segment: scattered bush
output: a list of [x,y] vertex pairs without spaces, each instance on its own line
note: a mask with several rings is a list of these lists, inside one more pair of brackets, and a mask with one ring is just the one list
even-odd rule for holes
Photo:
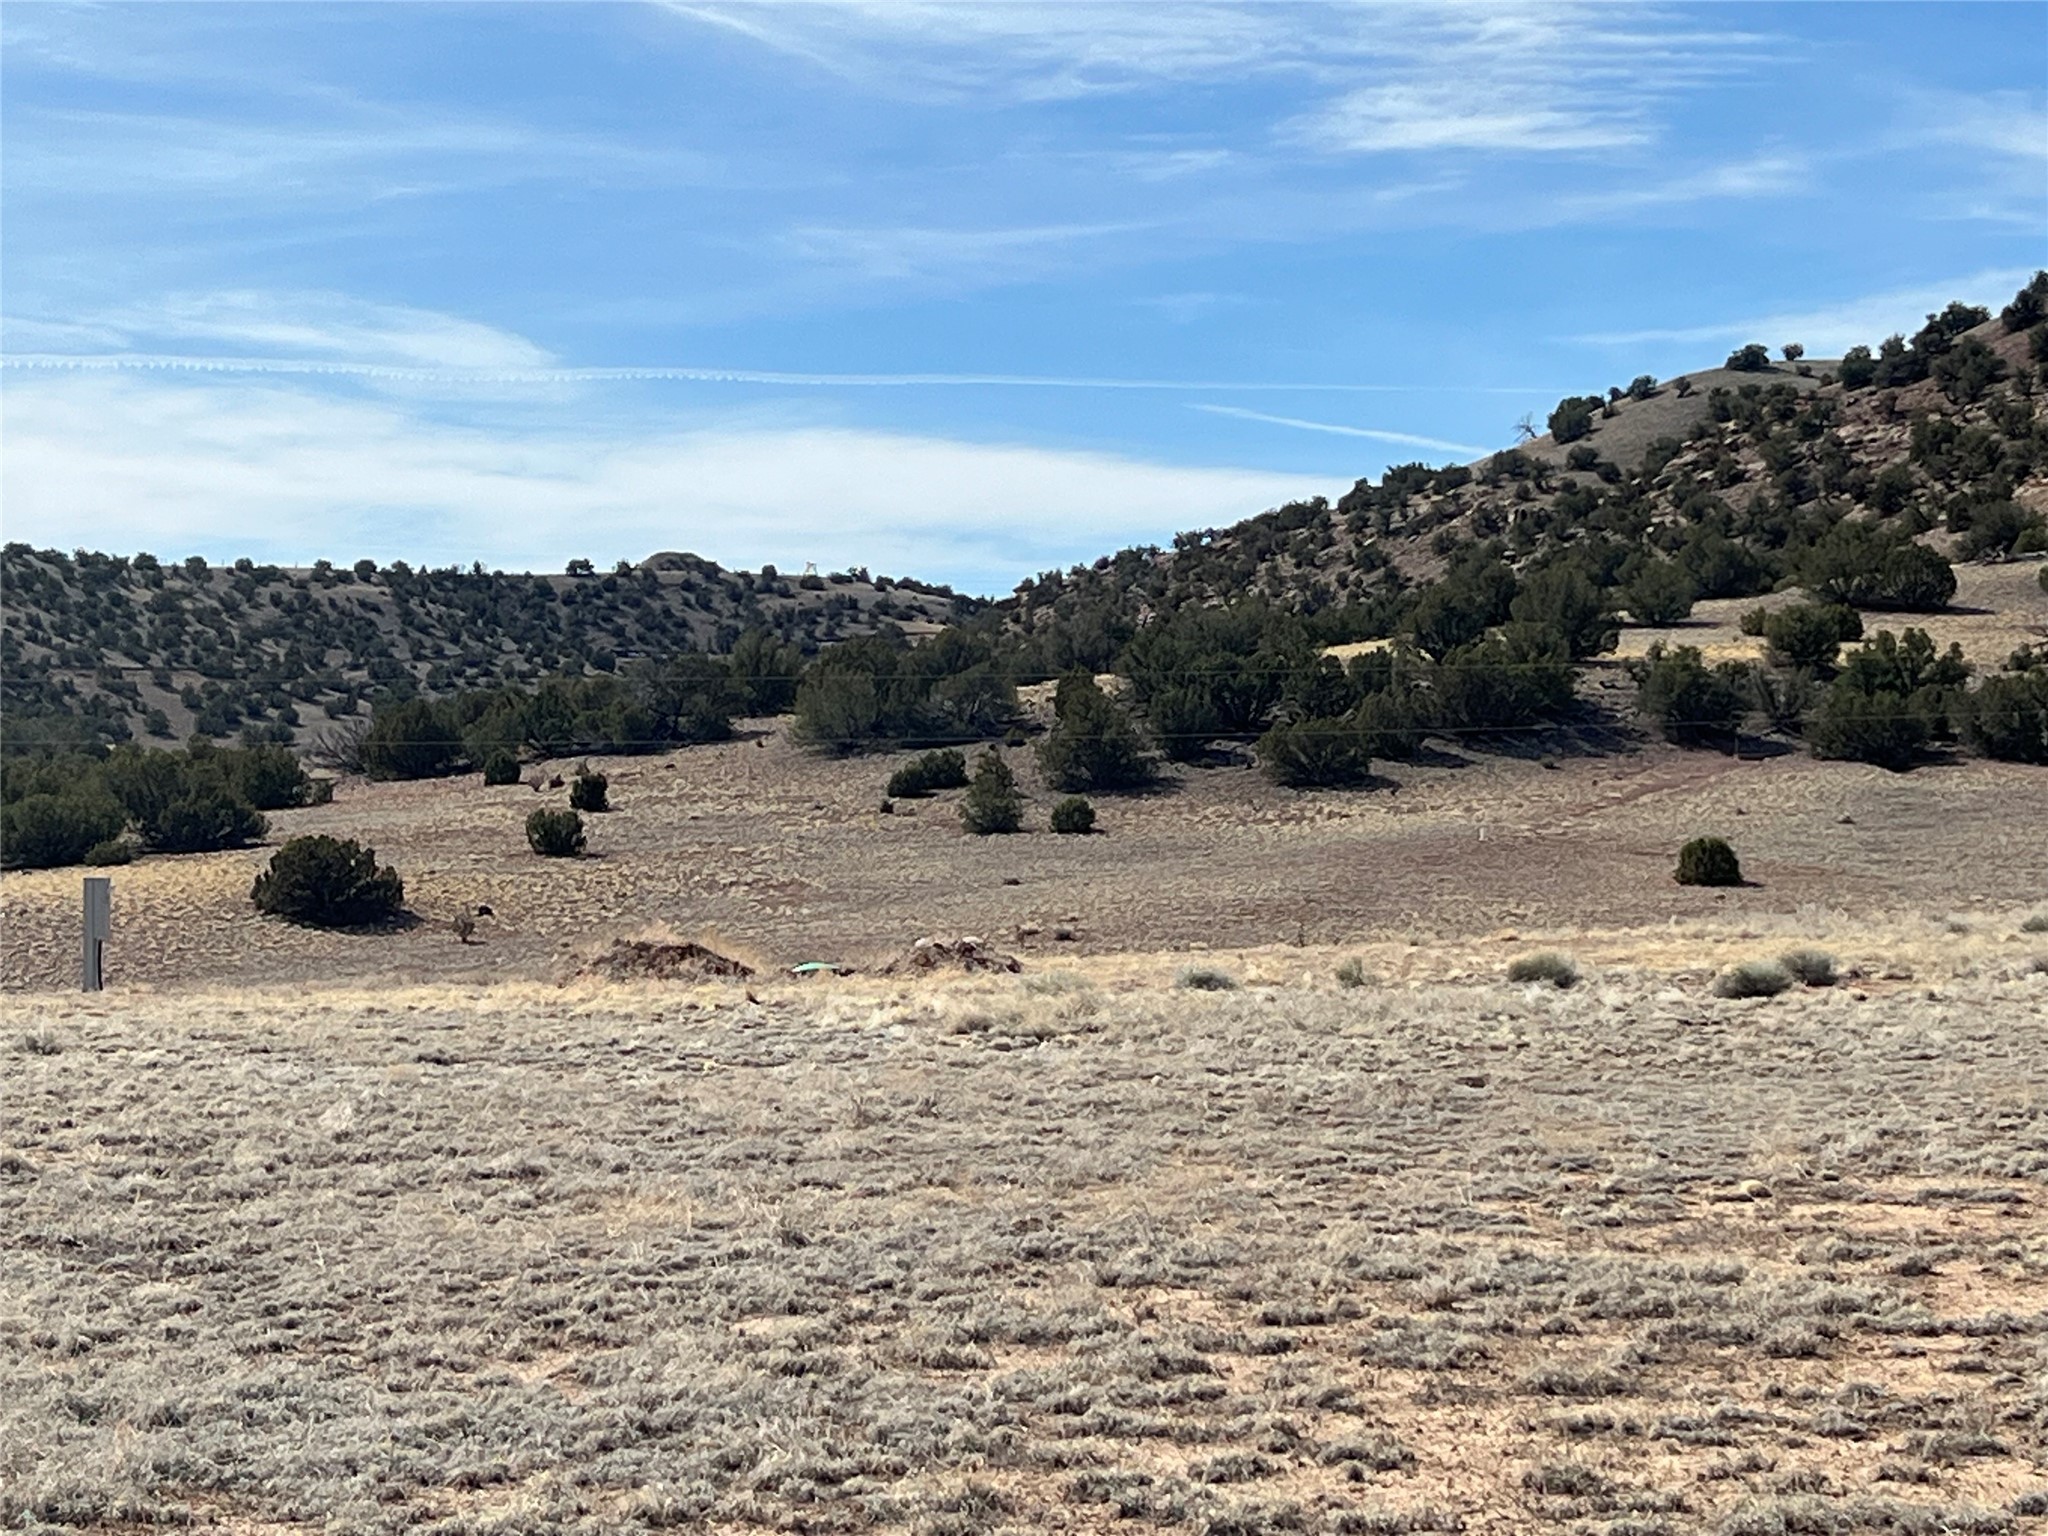
[[1775,996],[1788,990],[1794,983],[1793,976],[1779,963],[1767,961],[1750,961],[1735,965],[1715,979],[1712,990],[1716,996],[1731,999]]
[[1690,614],[1695,600],[1695,587],[1692,579],[1676,561],[1659,559],[1647,562],[1623,590],[1623,600],[1632,618],[1639,624],[1652,627],[1669,627],[1682,621]]
[[1576,985],[1580,978],[1580,974],[1574,962],[1568,957],[1555,952],[1542,952],[1518,957],[1511,962],[1507,970],[1508,981],[1516,983],[1546,983],[1561,989],[1568,989]]
[[1714,742],[1732,744],[1749,704],[1749,669],[1737,663],[1722,663],[1709,669],[1696,648],[1680,647],[1667,651],[1660,645],[1653,645],[1645,657],[1629,668],[1638,686],[1638,704],[1643,714],[1658,722],[1668,740],[1688,745]]
[[137,855],[136,845],[126,838],[114,838],[96,844],[85,852],[83,864],[94,867],[108,867],[125,865],[133,862]]
[[1811,988],[1825,988],[1833,986],[1838,979],[1834,957],[1826,952],[1815,948],[1797,948],[1780,956],[1779,965],[1797,982]]
[[1051,812],[1050,821],[1051,831],[1060,834],[1084,835],[1093,832],[1096,816],[1093,807],[1084,797],[1070,796],[1058,802]]
[[172,854],[206,852],[248,845],[263,838],[268,829],[267,818],[221,785],[200,784],[179,796],[143,825],[145,840],[154,851]]
[[1335,979],[1340,987],[1348,989],[1362,988],[1370,984],[1370,978],[1359,958],[1353,957],[1347,959],[1338,966],[1335,972]]
[[376,865],[374,850],[352,841],[319,835],[290,838],[273,856],[267,869],[255,881],[250,895],[257,910],[315,926],[346,926],[384,921],[396,916],[403,906],[403,882],[394,869]]
[[1957,553],[1967,560],[2003,561],[2048,550],[2048,525],[2039,513],[2023,508],[2007,498],[1970,508],[1967,523],[1957,542]]
[[1762,344],[1752,343],[1740,347],[1730,354],[1723,366],[1729,370],[1750,372],[1767,371],[1770,367],[1770,350]]
[[1962,738],[1974,750],[1994,759],[2048,765],[2048,667],[2036,666],[2027,670],[1991,676],[1958,706]]
[[463,759],[464,743],[443,706],[417,697],[377,711],[360,744],[362,769],[374,779],[413,779],[441,776],[453,772]]
[[1809,550],[1797,568],[1801,581],[1815,596],[1828,603],[1887,610],[1936,610],[1945,607],[1956,591],[1956,579],[1951,562],[1901,529],[1843,517]]
[[609,810],[607,776],[584,768],[575,773],[570,785],[570,804],[573,810],[588,813],[602,813]]
[[1181,989],[1203,991],[1225,991],[1238,989],[1239,983],[1236,978],[1218,968],[1207,966],[1190,966],[1182,969],[1177,975],[1176,984]]
[[120,805],[99,797],[34,794],[7,803],[0,811],[0,866],[12,869],[50,868],[79,864],[92,849],[119,835],[127,819]]
[[1548,417],[1547,427],[1555,442],[1562,444],[1572,443],[1591,434],[1595,414],[1604,404],[1600,396],[1565,397]]
[[1142,788],[1156,780],[1157,766],[1125,711],[1085,673],[1074,673],[1061,680],[1055,696],[1056,723],[1037,749],[1040,768],[1049,783],[1062,790],[1099,792]]
[[2020,925],[2021,931],[2030,934],[2048,933],[2048,911],[2030,914]]
[[1776,665],[1822,672],[1832,671],[1841,644],[1862,637],[1862,622],[1853,609],[1840,604],[1801,603],[1767,613],[1762,623],[1770,660]]
[[545,857],[566,857],[580,855],[585,849],[585,836],[581,816],[574,810],[543,809],[536,809],[528,818],[526,824],[527,839],[534,852]]
[[1008,834],[1017,832],[1022,826],[1022,800],[1016,788],[1014,773],[996,750],[990,749],[982,754],[961,804],[960,813],[963,828],[972,835]]
[[887,782],[886,795],[895,798],[923,798],[938,790],[965,787],[969,781],[964,753],[956,749],[944,749],[926,753],[895,771]]
[[1692,839],[1681,848],[1674,875],[1678,884],[1698,886],[1738,886],[1744,883],[1738,858],[1731,846],[1721,837],[1708,835]]
[[1352,717],[1310,718],[1278,722],[1259,738],[1256,751],[1261,770],[1276,784],[1297,788],[1328,788],[1355,787],[1370,779],[1370,761],[1365,734]]
[[510,785],[519,782],[520,772],[518,760],[511,750],[500,748],[487,755],[482,772],[484,785],[490,787]]

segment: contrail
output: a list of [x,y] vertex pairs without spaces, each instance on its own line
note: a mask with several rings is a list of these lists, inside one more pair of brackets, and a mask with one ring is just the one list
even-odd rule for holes
[[1268,414],[1242,408],[1204,403],[1191,406],[1194,410],[1281,426],[1479,456],[1490,451],[1483,447],[1460,444],[1412,434],[1334,424]]
[[[1477,385],[1185,380],[985,373],[819,373],[664,365],[552,368],[472,368],[418,367],[338,360],[221,357],[166,354],[23,354],[0,355],[0,368],[45,371],[128,371],[347,377],[450,384],[559,384],[652,381],[695,382],[804,387],[998,387],[1054,389],[1201,392],[1457,393],[1516,395],[1542,394],[1543,389]],[[1430,446],[1457,447],[1424,439],[1273,418],[1274,422]]]

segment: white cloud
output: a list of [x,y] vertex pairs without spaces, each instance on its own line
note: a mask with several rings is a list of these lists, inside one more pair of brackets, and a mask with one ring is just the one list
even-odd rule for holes
[[544,370],[553,361],[549,354],[523,337],[472,320],[408,306],[378,304],[331,292],[287,293],[241,290],[178,295],[57,321],[8,315],[3,323],[9,352],[73,351],[146,353],[195,343],[233,349],[234,356],[252,354],[320,362],[344,362],[401,370]]
[[1758,34],[1675,25],[1659,9],[1638,5],[1365,3],[1361,0],[1317,4],[925,3],[886,0],[826,5],[738,5],[668,0],[677,16],[735,32],[881,94],[955,99],[1045,100],[1179,84],[1287,76],[1337,93],[1290,125],[1289,137],[1324,151],[1343,153],[1449,149],[1556,153],[1627,147],[1655,137],[1654,106],[1670,95],[1754,63],[1780,45]]
[[566,179],[585,186],[713,185],[733,181],[739,174],[709,155],[683,149],[649,148],[594,135],[538,130],[517,123],[329,99],[298,106],[300,121],[31,107],[20,109],[11,122],[7,182],[11,195],[254,198],[332,203],[413,197],[449,190]]
[[1679,206],[1706,201],[1779,197],[1795,194],[1808,186],[1808,164],[1802,156],[1775,152],[1711,167],[1644,186],[1563,198],[1556,206],[1556,212],[1567,219],[1649,208]]
[[1302,475],[1160,464],[1103,454],[819,426],[724,426],[615,436],[450,425],[423,419],[390,402],[339,399],[272,381],[185,380],[111,373],[12,374],[1,397],[8,450],[0,471],[10,537],[44,545],[303,560],[356,557],[552,569],[574,555],[608,559],[682,547],[736,566],[856,563],[995,591],[1036,570],[1189,527],[1227,522],[1329,485]]
[[1488,452],[1486,448],[1391,430],[1367,428],[1269,414],[1243,408],[1204,403],[1193,405],[1189,408],[1211,414],[1301,430],[1366,439],[1392,444],[1419,447],[1476,457]]
[[1140,231],[1145,227],[1132,222],[973,229],[924,227],[867,228],[806,226],[788,232],[780,242],[782,249],[807,264],[840,276],[872,282],[982,283],[1012,281],[1041,274],[1071,260],[1077,249],[1109,237]]
[[1813,356],[1837,357],[1851,345],[1873,345],[1894,332],[1912,333],[1927,315],[1958,299],[1998,309],[2031,277],[2033,269],[2021,267],[1981,271],[1967,276],[1868,295],[1817,308],[1761,314],[1688,326],[1585,334],[1569,339],[1589,345],[1624,346],[1655,342],[1762,342],[1773,347],[1795,340]]
[[1922,103],[1923,130],[1928,136],[1942,141],[2028,160],[2048,161],[2048,108],[2038,96],[2030,99],[2017,93],[2002,93],[1988,97],[1950,96]]

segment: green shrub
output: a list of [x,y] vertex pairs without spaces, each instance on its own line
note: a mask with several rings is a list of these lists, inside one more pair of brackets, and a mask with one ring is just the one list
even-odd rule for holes
[[1794,983],[1793,976],[1779,963],[1767,961],[1750,961],[1734,965],[1715,979],[1712,990],[1716,996],[1731,999],[1775,996],[1788,990]]
[[938,790],[965,787],[969,781],[964,753],[956,749],[943,749],[926,753],[894,772],[888,781],[886,793],[894,798],[922,798]]
[[1081,796],[1069,796],[1058,802],[1052,809],[1049,826],[1054,833],[1083,835],[1093,832],[1096,814],[1091,804]]
[[222,785],[198,784],[171,802],[144,828],[146,843],[155,851],[172,854],[206,852],[243,846],[261,839],[268,830],[267,818]]
[[123,838],[113,838],[96,844],[86,851],[83,860],[84,865],[95,867],[107,867],[125,865],[133,862],[138,853],[133,841]]
[[1834,957],[1826,952],[1815,948],[1799,948],[1787,952],[1780,957],[1779,964],[1797,982],[1811,988],[1825,988],[1833,986],[1838,979]]
[[1540,627],[1562,638],[1572,658],[1577,661],[1614,648],[1619,634],[1608,593],[1594,585],[1581,571],[1570,567],[1550,567],[1530,577],[1510,602],[1510,617],[1520,625]]
[[1565,397],[1549,415],[1546,425],[1555,442],[1559,444],[1571,443],[1590,435],[1595,414],[1604,403],[1598,395],[1576,397]]
[[1022,824],[1022,800],[1016,788],[1014,774],[997,751],[989,749],[980,758],[959,810],[963,828],[973,835],[1009,834],[1018,831]]
[[2007,499],[1971,507],[1966,527],[1957,541],[1957,551],[1964,559],[2002,561],[2048,549],[2048,524],[2040,515]]
[[1157,779],[1157,765],[1125,711],[1102,691],[1091,676],[1078,672],[1061,680],[1055,697],[1056,722],[1036,751],[1045,780],[1061,790],[1102,792],[1143,788]]
[[81,863],[93,848],[119,835],[127,819],[121,807],[105,797],[37,793],[10,802],[0,809],[0,865],[14,870],[61,867]]
[[1933,610],[1945,607],[1957,589],[1952,564],[1938,552],[1915,541],[1905,530],[1847,516],[1835,524],[1807,553],[1797,568],[1802,583],[1817,597],[1825,602],[1885,610]]
[[1623,600],[1632,618],[1639,624],[1654,627],[1668,627],[1684,620],[1691,612],[1695,599],[1695,587],[1692,578],[1675,561],[1659,559],[1647,562],[1623,590]]
[[1370,759],[1365,735],[1353,717],[1308,718],[1274,724],[1258,741],[1256,751],[1261,770],[1277,785],[1300,788],[1354,787],[1370,780]]
[[509,749],[499,748],[489,753],[485,760],[482,771],[484,785],[490,787],[510,785],[520,782],[520,769],[517,757]]
[[1769,349],[1761,344],[1751,343],[1738,348],[1730,354],[1724,365],[1728,370],[1754,372],[1769,370],[1770,365]]
[[1182,969],[1177,975],[1176,984],[1181,989],[1203,991],[1223,991],[1234,990],[1240,985],[1236,978],[1218,968],[1207,966],[1190,966]]
[[364,771],[374,779],[414,779],[439,776],[454,772],[464,755],[464,743],[443,707],[424,699],[411,699],[377,710],[361,742],[360,753]]
[[393,868],[377,866],[374,851],[353,841],[317,835],[291,838],[273,856],[268,867],[255,881],[250,895],[257,909],[296,922],[319,926],[347,926],[389,920],[403,907],[403,882]]
[[1674,876],[1678,884],[1700,886],[1739,886],[1743,881],[1738,858],[1731,846],[1719,836],[1703,836],[1692,839],[1681,848]]
[[1559,716],[1570,706],[1574,696],[1574,675],[1567,647],[1555,633],[1535,625],[1511,624],[1481,640],[1453,650],[1430,675],[1445,725],[1480,730],[1520,727]]
[[2048,911],[2030,914],[2020,925],[2021,931],[2030,934],[2048,933]]
[[1958,708],[1963,739],[1974,750],[1994,759],[2048,765],[2048,667],[2036,666],[2027,670],[1990,676]]
[[554,810],[542,808],[536,810],[527,817],[526,830],[527,839],[534,852],[545,857],[569,857],[581,854],[585,847],[585,836],[581,816],[574,810]]
[[1638,705],[1645,715],[1658,722],[1668,740],[1684,744],[1711,742],[1731,743],[1747,711],[1750,694],[1749,669],[1737,663],[1723,663],[1709,669],[1696,648],[1680,647],[1667,651],[1662,645],[1653,645],[1646,656],[1629,668],[1638,686]]
[[1348,989],[1362,988],[1370,984],[1370,978],[1360,958],[1351,957],[1342,962],[1335,971],[1335,979],[1340,987]]
[[1541,952],[1518,957],[1511,962],[1507,970],[1508,981],[1516,983],[1546,983],[1561,989],[1568,989],[1576,985],[1580,978],[1577,966],[1569,957],[1555,952]]
[[1928,715],[1905,696],[1889,690],[1867,692],[1844,679],[1838,679],[1806,722],[1805,733],[1812,754],[1817,758],[1865,762],[1897,772],[1913,767],[1930,735]]
[[220,751],[216,755],[234,791],[256,810],[272,810],[296,807],[308,803],[312,785],[297,757],[285,746],[272,744]]
[[570,784],[570,803],[573,810],[591,813],[601,813],[609,810],[607,776],[584,768],[576,773]]
[[1768,613],[1763,622],[1763,632],[1773,664],[1824,672],[1832,670],[1841,644],[1862,637],[1861,620],[1852,608],[1842,604],[1800,603]]

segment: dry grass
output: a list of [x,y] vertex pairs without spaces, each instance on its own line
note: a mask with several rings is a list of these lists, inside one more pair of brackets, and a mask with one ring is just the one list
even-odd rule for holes
[[1242,957],[1243,991],[1175,991],[1169,955],[910,989],[863,981],[804,987],[429,988],[10,1003],[0,1190],[0,1524],[102,1528],[188,1519],[246,1530],[1093,1530],[1130,1516],[1179,1530],[1998,1530],[2044,1471],[2048,1273],[2048,976],[2021,970],[1718,1003],[1695,978],[1614,969],[1571,994],[1490,981],[1341,989],[1327,977],[1274,986],[1281,953]]
[[[1957,564],[1958,591],[1949,610],[1932,613],[1871,613],[1863,615],[1864,631],[1923,629],[1941,650],[1959,644],[1967,660],[1982,670],[1999,670],[2019,646],[2048,642],[2048,597],[2038,585],[2039,560],[2024,560],[1998,565]],[[1808,600],[1802,591],[1789,590],[1758,598],[1707,600],[1696,605],[1689,620],[1668,628],[1629,626],[1622,630],[1616,657],[1623,659],[1641,657],[1655,644],[1694,646],[1709,662],[1764,660],[1765,641],[1740,632],[1741,616],[1757,608],[1773,609]]]
[[[1755,762],[1655,745],[1592,757],[1545,738],[1450,752],[1384,770],[1393,787],[1347,793],[1280,790],[1247,766],[1178,771],[1157,795],[1096,798],[1099,835],[1071,839],[1043,830],[1055,795],[1039,783],[1027,749],[1008,752],[1027,793],[1027,836],[964,838],[949,794],[877,815],[880,787],[899,758],[820,760],[766,727],[758,738],[661,757],[602,760],[618,809],[592,822],[590,858],[546,861],[529,852],[521,829],[528,811],[565,795],[477,783],[345,784],[332,805],[276,814],[273,839],[317,831],[368,841],[403,874],[420,926],[394,934],[313,933],[254,916],[247,893],[269,850],[144,860],[115,872],[110,974],[118,985],[412,983],[558,978],[587,950],[661,922],[688,936],[722,931],[767,967],[810,960],[879,963],[924,936],[974,934],[1023,957],[1243,949],[1294,942],[1348,949],[1425,938],[1432,952],[1509,927],[1559,934],[1553,945],[1597,965],[1574,937],[1577,930],[1650,932],[1667,923],[1780,924],[1813,912],[1855,913],[1854,923],[2040,905],[2038,818],[2017,813],[2043,796],[2040,769],[1970,760],[1899,775],[1794,755]],[[77,870],[0,875],[0,987],[66,987],[76,978]],[[1684,890],[1669,878],[1677,847],[1702,831],[1729,837],[1754,885],[1731,891]],[[469,944],[456,941],[455,918],[489,905]]]

